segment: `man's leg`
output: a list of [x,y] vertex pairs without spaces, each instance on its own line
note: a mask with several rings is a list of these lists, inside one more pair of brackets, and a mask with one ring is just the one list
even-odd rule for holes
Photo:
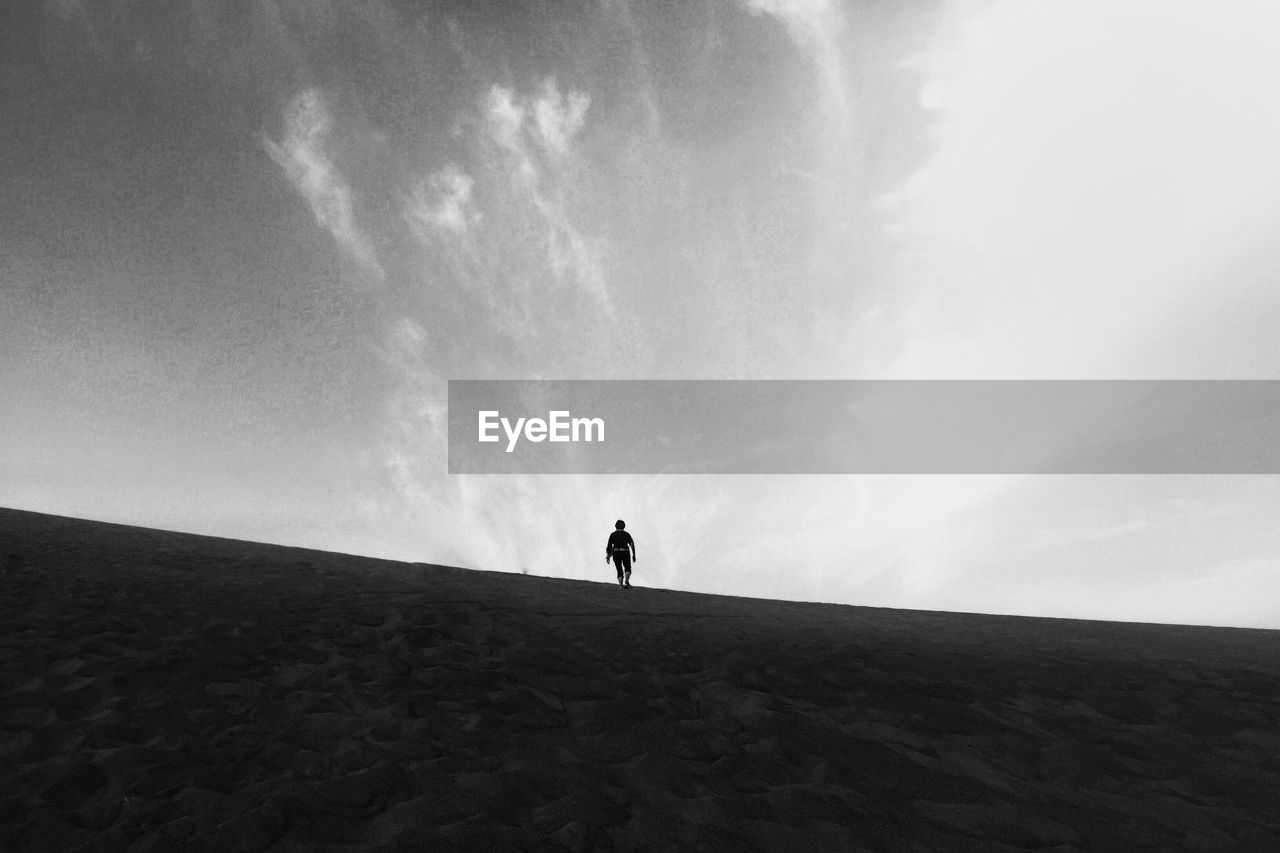
[[629,588],[630,586],[629,579],[631,572],[630,553],[623,553],[621,556],[621,563],[620,563],[622,575],[621,576],[623,586]]

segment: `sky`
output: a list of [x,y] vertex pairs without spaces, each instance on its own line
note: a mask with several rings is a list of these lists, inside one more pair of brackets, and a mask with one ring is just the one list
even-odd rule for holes
[[447,379],[1273,379],[1280,367],[1280,250],[1272,237],[1280,224],[1280,9],[1268,2],[718,0],[566,3],[272,0],[262,2],[57,0],[2,4],[0,35],[0,506],[400,559],[611,582],[602,544],[619,517],[637,537],[637,586],[876,606],[1280,628],[1280,482],[1265,476],[449,476],[445,468]]

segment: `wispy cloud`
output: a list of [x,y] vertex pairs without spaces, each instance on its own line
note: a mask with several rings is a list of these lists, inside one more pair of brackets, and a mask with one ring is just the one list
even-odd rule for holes
[[396,449],[389,455],[388,464],[398,488],[408,489],[412,484],[443,473],[446,467],[442,455],[425,451],[447,448],[447,405],[445,401],[445,381],[432,366],[429,356],[430,340],[427,330],[412,318],[400,318],[389,326],[379,353],[394,377],[404,385],[403,392],[392,396],[388,402],[390,422],[397,434],[392,438]]
[[846,132],[850,117],[848,92],[844,79],[844,65],[841,54],[844,21],[839,4],[831,0],[744,0],[744,6],[752,15],[768,15],[782,22],[796,43],[810,56],[818,73],[821,85],[822,115],[836,124],[835,132]]
[[514,92],[507,87],[495,85],[489,91],[486,103],[486,117],[491,137],[505,150],[520,158],[521,173],[532,177],[536,175],[522,139],[522,130],[526,113],[525,109],[516,102]]
[[334,122],[321,92],[313,88],[300,92],[290,103],[286,111],[286,136],[281,144],[264,137],[264,143],[270,156],[279,164],[302,197],[308,202],[318,223],[329,231],[342,249],[367,272],[379,280],[383,280],[385,274],[370,240],[357,224],[353,206],[351,189],[333,163],[326,149],[326,143]]
[[552,78],[543,82],[540,93],[533,103],[534,122],[543,147],[551,153],[562,156],[567,153],[573,138],[583,126],[590,99],[585,93],[574,91],[562,95]]
[[507,87],[496,85],[490,88],[485,104],[485,129],[504,162],[494,165],[510,174],[515,190],[533,205],[539,216],[545,249],[545,258],[557,282],[576,287],[594,298],[607,317],[615,316],[606,282],[600,242],[590,238],[573,218],[568,201],[574,188],[573,141],[584,125],[591,99],[583,92],[562,93],[553,77],[542,82],[537,95],[522,97]]
[[583,128],[590,103],[589,95],[575,89],[563,94],[554,78],[546,78],[541,84],[536,95],[522,98],[510,88],[498,84],[490,88],[486,102],[486,114],[492,136],[503,148],[530,165],[529,175],[536,175],[537,171],[531,167],[536,152],[549,158],[569,156],[573,139]]
[[451,164],[434,172],[418,184],[411,198],[406,201],[405,215],[411,225],[418,229],[420,236],[443,233],[455,237],[464,237],[481,219],[481,215],[474,205],[472,196],[474,183],[472,178],[455,165]]

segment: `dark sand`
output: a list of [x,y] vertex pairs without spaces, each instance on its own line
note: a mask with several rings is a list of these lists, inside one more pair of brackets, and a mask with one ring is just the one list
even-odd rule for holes
[[604,564],[598,584],[383,561],[1,510],[0,847],[7,851],[670,850],[1280,850],[1280,635],[1276,632],[965,615],[767,601],[644,589],[618,590]]

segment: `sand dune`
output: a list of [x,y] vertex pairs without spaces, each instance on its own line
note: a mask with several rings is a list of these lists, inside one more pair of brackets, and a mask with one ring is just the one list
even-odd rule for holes
[[603,565],[599,584],[384,561],[1,510],[0,848],[13,851],[681,850],[1116,850],[1280,850],[1280,636],[1276,632],[996,617],[764,601],[646,589],[618,590]]

